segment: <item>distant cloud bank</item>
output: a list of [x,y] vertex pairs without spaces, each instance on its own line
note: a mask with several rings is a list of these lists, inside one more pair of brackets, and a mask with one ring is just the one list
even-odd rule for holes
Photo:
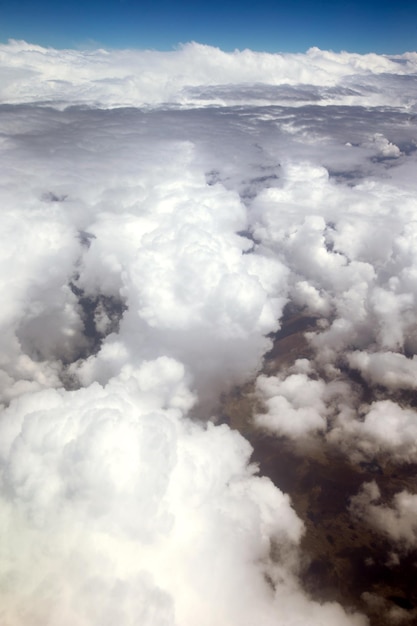
[[[254,92],[251,98],[266,103],[288,101],[289,94],[281,88],[302,85],[311,86],[310,99],[324,103],[384,105],[394,104],[393,96],[385,90],[387,75],[406,78],[417,72],[417,53],[407,53],[397,56],[385,56],[373,54],[335,53],[312,47],[306,54],[271,54],[246,50],[229,53],[206,45],[189,43],[172,52],[125,50],[56,50],[13,40],[5,45],[0,45],[1,83],[0,101],[13,103],[46,102],[64,106],[69,103],[110,107],[171,103],[187,106],[200,105],[205,102],[218,104],[229,103],[230,99],[239,101],[239,91],[221,90],[207,90],[207,87],[241,85],[245,103],[250,96],[245,86],[260,84],[277,88]],[[406,106],[411,94],[403,89],[395,89],[395,104]],[[293,93],[292,101],[297,102],[297,94]]]

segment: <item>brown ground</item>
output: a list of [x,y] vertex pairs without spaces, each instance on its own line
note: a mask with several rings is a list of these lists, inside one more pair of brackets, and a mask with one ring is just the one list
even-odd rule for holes
[[[322,437],[306,443],[295,443],[287,438],[272,436],[259,431],[253,425],[252,416],[259,408],[253,395],[253,383],[243,387],[234,389],[224,400],[222,411],[224,421],[240,431],[251,443],[254,449],[253,461],[258,463],[261,474],[270,477],[274,484],[291,496],[294,508],[305,523],[306,532],[302,542],[302,552],[306,557],[301,569],[302,584],[313,598],[320,601],[337,601],[346,607],[361,611],[369,617],[371,626],[390,626],[394,624],[417,625],[417,551],[399,553],[398,548],[364,522],[352,517],[348,508],[350,498],[358,493],[363,483],[376,480],[384,498],[389,501],[394,494],[404,489],[417,493],[417,464],[397,464],[388,458],[375,458],[370,461],[354,464],[338,449],[331,445]],[[265,361],[264,373],[273,374],[293,363],[295,359],[312,356],[303,332],[315,328],[316,320],[294,313],[286,316],[282,330],[274,337],[274,346]],[[400,564],[389,565],[389,556],[393,551],[400,555]],[[369,396],[369,388],[364,391]]]

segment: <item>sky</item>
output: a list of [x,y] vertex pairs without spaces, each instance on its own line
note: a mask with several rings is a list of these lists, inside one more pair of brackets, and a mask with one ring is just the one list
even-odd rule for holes
[[302,52],[313,46],[336,51],[371,52],[394,54],[415,50],[417,45],[417,6],[412,0],[382,1],[371,0],[342,2],[299,0],[289,2],[264,0],[255,3],[247,1],[198,3],[185,0],[178,2],[168,1],[108,0],[101,2],[94,0],[73,0],[66,2],[19,0],[14,1],[2,0],[0,7],[0,41],[5,42],[11,38],[59,48],[89,48],[104,47],[171,50],[181,43],[193,41],[229,50],[250,48],[254,50],[274,52]]

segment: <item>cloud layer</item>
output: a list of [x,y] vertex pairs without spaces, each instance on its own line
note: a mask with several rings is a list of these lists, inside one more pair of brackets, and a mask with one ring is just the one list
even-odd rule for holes
[[[217,104],[248,101],[285,103],[289,98],[296,106],[307,101],[344,104],[357,104],[365,99],[371,105],[411,105],[415,90],[412,79],[417,67],[416,52],[392,57],[373,54],[335,53],[312,47],[306,54],[271,54],[246,50],[227,53],[219,49],[193,42],[183,45],[177,50],[169,52],[127,50],[111,51],[103,49],[90,51],[58,50],[12,40],[0,46],[0,55],[2,78],[1,100],[15,103],[52,102],[65,107],[68,103],[107,106],[137,106],[170,103],[193,106],[212,101]],[[389,97],[384,88],[388,77],[392,77]],[[304,85],[302,90],[291,89],[298,85]]]
[[[58,51],[15,41],[0,47],[2,80],[0,113],[1,187],[1,248],[0,423],[2,559],[1,618],[5,626],[138,624],[149,625],[228,624],[363,625],[367,620],[334,604],[317,604],[304,592],[298,576],[304,559],[300,545],[304,529],[288,498],[250,464],[251,446],[241,435],[218,422],[223,393],[244,382],[255,380],[255,427],[295,441],[326,441],[360,464],[382,453],[399,464],[416,461],[416,411],[410,395],[415,390],[416,314],[416,166],[415,54],[393,57],[331,53],[313,49],[304,55],[268,55],[248,51],[228,53],[191,43],[171,53],[148,51]],[[262,372],[264,359],[290,310],[315,322],[305,339],[306,350],[270,372]],[[401,519],[402,537],[393,537],[390,524],[378,527],[395,540],[409,538],[415,495],[402,491],[383,519]],[[375,525],[382,507],[372,495],[359,502]]]

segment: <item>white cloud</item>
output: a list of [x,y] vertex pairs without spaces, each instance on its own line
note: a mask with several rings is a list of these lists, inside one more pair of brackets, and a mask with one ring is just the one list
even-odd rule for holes
[[[171,52],[123,50],[95,50],[81,51],[44,48],[21,41],[11,41],[0,46],[0,59],[2,67],[2,81],[1,100],[16,103],[36,101],[53,102],[59,107],[69,103],[111,106],[132,106],[170,102],[190,105],[212,98],[206,91],[194,98],[191,92],[183,88],[216,85],[244,84],[291,85],[303,84],[327,88],[337,86],[346,79],[352,88],[345,95],[339,90],[324,90],[325,105],[332,100],[349,104],[357,103],[364,99],[373,106],[393,103],[394,93],[389,93],[389,99],[380,85],[374,90],[366,89],[366,78],[382,75],[406,76],[415,72],[417,61],[415,55],[409,54],[398,57],[403,63],[398,65],[397,58],[372,54],[364,55],[344,53],[337,54],[313,48],[305,54],[270,54],[246,50],[227,53],[217,48],[190,42]],[[400,89],[395,89],[395,100],[398,105],[404,99]],[[222,97],[215,96],[215,102],[222,104]],[[313,102],[321,99],[320,95],[312,98]],[[289,99],[285,91],[283,97],[284,102]],[[297,105],[297,97],[291,99]],[[365,86],[361,82],[365,77]]]
[[403,408],[390,400],[384,400],[372,404],[360,428],[371,439],[375,441],[388,450],[392,449],[394,452],[397,447],[401,459],[401,451],[404,455],[405,460],[407,457],[407,452],[413,456],[415,455],[416,449],[415,437],[417,433],[417,412],[410,408]]
[[329,434],[329,440],[338,445],[354,459],[359,460],[374,458],[377,454],[388,455],[397,463],[404,463],[415,462],[417,455],[416,437],[417,433],[417,412],[411,407],[404,407],[391,400],[377,400],[368,405],[359,404],[353,392],[349,403],[349,390],[339,405],[340,415],[333,429]]
[[364,352],[356,351],[346,356],[351,367],[358,370],[361,374],[369,383],[382,385],[392,390],[403,389],[415,389],[417,385],[417,360],[415,356],[410,359],[406,358],[403,354],[392,352],[379,352],[371,354]]
[[255,425],[277,434],[282,434],[295,438],[314,432],[326,430],[326,416],[328,412],[325,401],[326,385],[323,380],[315,380],[309,377],[308,364],[305,360],[298,360],[289,372],[280,376],[258,376],[256,383],[256,389],[257,395],[266,409],[255,416]]
[[372,143],[374,144],[378,151],[379,156],[387,158],[397,158],[402,154],[399,148],[380,133],[376,133],[372,139]]
[[[104,388],[97,384],[72,392],[51,389],[23,396],[3,412],[0,429],[2,471],[0,494],[3,545],[0,574],[5,583],[1,588],[3,623],[23,626],[54,623],[79,625],[126,624],[194,624],[196,619],[203,624],[251,624],[261,616],[261,624],[284,623],[290,615],[294,624],[303,624],[308,613],[312,624],[365,624],[359,616],[347,617],[338,605],[318,605],[305,598],[295,578],[297,547],[303,528],[286,497],[267,479],[254,476],[254,468],[248,465],[251,447],[238,433],[223,427],[194,423],[184,416],[194,401],[184,382],[184,367],[172,360],[163,357],[117,377]],[[270,558],[271,541],[279,546],[281,558],[273,562]]]
[[372,482],[363,485],[361,491],[355,496],[351,498],[350,509],[354,516],[364,520],[374,528],[385,535],[392,541],[399,544],[404,550],[413,549],[417,543],[417,495],[409,493],[405,490],[398,493],[394,496],[391,506],[381,503],[381,493],[376,483]]

